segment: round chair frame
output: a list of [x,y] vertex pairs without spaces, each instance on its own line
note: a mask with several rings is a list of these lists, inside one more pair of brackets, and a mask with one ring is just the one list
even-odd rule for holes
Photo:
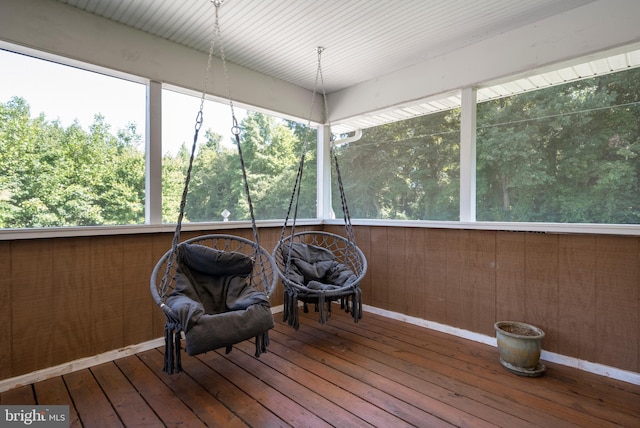
[[286,253],[282,250],[292,243],[303,243],[321,247],[326,249],[332,252],[336,258],[335,261],[348,267],[353,272],[356,277],[355,281],[345,286],[332,290],[322,291],[325,297],[330,298],[335,298],[352,293],[354,289],[358,287],[365,275],[367,270],[367,261],[362,251],[355,245],[344,237],[336,234],[320,231],[305,231],[295,233],[286,237],[278,242],[272,253],[272,256],[276,263],[278,275],[285,286],[293,288],[300,296],[319,294],[318,291],[311,290],[303,285],[290,280],[286,275],[287,267],[287,262]]
[[[204,245],[217,250],[240,253],[252,257],[254,264],[254,270],[250,277],[252,285],[264,292],[267,296],[271,296],[277,283],[276,266],[272,256],[261,246],[256,254],[256,243],[240,236],[221,234],[209,234],[187,239],[183,243]],[[170,319],[175,320],[175,316],[171,310],[165,303],[167,298],[175,288],[175,279],[177,264],[175,260],[176,254],[170,249],[159,260],[153,269],[150,281],[151,294],[156,303]],[[174,258],[169,264],[170,257]],[[166,281],[162,281],[166,276]],[[167,268],[171,269],[168,273]]]

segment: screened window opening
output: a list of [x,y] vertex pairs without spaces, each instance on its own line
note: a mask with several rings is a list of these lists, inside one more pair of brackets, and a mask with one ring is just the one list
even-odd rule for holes
[[[372,219],[458,221],[459,216],[460,161],[459,157],[460,135],[460,109],[458,108],[364,129],[361,139],[341,146],[336,149],[350,214],[352,218]],[[337,219],[343,216],[335,173],[333,169],[332,203]]]
[[478,104],[477,111],[477,221],[486,221],[630,224],[640,224],[640,68],[636,68],[523,93]]
[[145,220],[145,135],[146,85],[3,50],[0,50],[0,171],[0,228],[24,228],[143,224]]
[[[294,184],[303,143],[307,138],[310,142],[306,160],[298,214],[298,218],[316,218],[316,129],[300,123],[257,112],[234,108],[240,131],[239,136],[246,167],[252,202],[257,220],[282,219],[286,214]],[[250,215],[235,138],[231,131],[233,121],[229,104],[206,100],[203,111],[203,125],[198,139],[183,221],[189,222],[245,221],[250,219]],[[184,183],[193,141],[196,114],[199,110],[200,98],[164,89],[163,94],[163,156],[162,177],[163,223],[173,223],[177,221]]]

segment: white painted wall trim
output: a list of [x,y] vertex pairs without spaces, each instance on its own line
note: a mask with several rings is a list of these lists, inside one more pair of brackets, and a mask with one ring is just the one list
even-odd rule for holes
[[[164,338],[162,337],[149,341],[115,350],[110,351],[94,356],[83,358],[44,369],[11,378],[0,380],[0,393],[18,387],[46,380],[53,377],[60,376],[81,370],[89,368],[105,363],[160,347],[165,345]],[[283,311],[283,305],[279,305],[271,308],[271,312],[275,314]]]
[[[195,91],[201,93],[207,62],[207,54],[165,40],[58,2],[49,0],[0,0],[0,40],[29,49],[39,50],[37,57],[48,54],[61,57],[60,62],[69,64],[75,61],[129,74]],[[237,105],[250,106],[279,113],[289,117],[300,117],[299,113],[308,109],[311,91],[228,62],[230,81],[234,100]],[[209,94],[226,99],[228,94],[225,79],[210,79],[208,86]],[[322,121],[323,112],[321,100],[317,98],[312,121],[318,123]],[[222,72],[222,60],[213,56],[211,71],[216,74]]]
[[317,201],[316,216],[319,218],[332,218],[331,189],[331,175],[330,142],[330,130],[327,125],[318,126],[317,133],[317,163],[316,167],[317,179]]
[[81,370],[95,366],[159,347],[164,345],[164,338],[159,338],[153,340],[119,349],[110,351],[93,356],[83,358],[26,374],[11,378],[0,380],[0,393],[14,388],[46,380],[53,377],[60,376]]
[[145,177],[145,213],[146,217],[145,220],[147,224],[162,224],[162,83],[155,81],[151,81],[147,86],[146,132],[145,151],[146,159],[145,166],[146,170]]
[[476,108],[477,92],[475,88],[471,87],[466,87],[461,92],[461,112],[460,137],[460,221],[473,222],[476,220],[476,122],[477,117]]
[[[363,311],[380,315],[386,317],[444,333],[492,346],[497,348],[496,338],[482,334],[411,316],[374,307],[367,305],[363,305]],[[587,361],[543,350],[541,356],[542,360],[574,368],[587,372],[638,385],[640,385],[640,373],[628,371],[613,367]]]
[[[360,226],[405,227],[412,227],[442,229],[471,230],[542,232],[547,233],[569,233],[603,235],[615,235],[640,236],[640,225],[631,225],[617,224],[609,225],[605,224],[571,223],[495,222],[469,222],[422,220],[357,219],[352,219],[353,225]],[[333,220],[325,219],[322,223],[332,225],[344,223],[339,220]]]

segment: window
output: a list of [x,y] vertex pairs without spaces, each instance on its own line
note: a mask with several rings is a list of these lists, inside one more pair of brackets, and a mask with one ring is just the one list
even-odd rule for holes
[[[357,219],[460,221],[460,189],[476,188],[476,221],[543,223],[569,224],[639,225],[640,217],[640,64],[629,62],[618,71],[610,70],[589,79],[577,75],[564,83],[544,78],[552,72],[478,90],[475,182],[460,183],[461,93],[456,91],[437,99],[345,122],[334,127],[344,136],[359,126],[368,126],[359,139],[351,138],[336,148],[351,217]],[[132,76],[118,77],[0,49],[0,178],[0,229],[145,224],[145,138],[147,85]],[[303,144],[308,143],[298,218],[315,218],[318,197],[316,189],[317,161],[316,128],[295,121],[235,107],[254,210],[257,220],[284,219],[288,209]],[[231,132],[231,111],[227,102],[205,101],[203,122],[198,141],[184,218],[185,222],[247,221],[250,217],[237,148]],[[201,99],[179,88],[163,88],[162,93],[162,223],[174,223],[177,219]],[[335,168],[332,172],[331,197],[336,218],[343,217]],[[151,183],[151,201],[160,194],[159,183]],[[548,84],[544,89],[530,89],[546,79]],[[149,102],[157,103],[155,89]]]
[[640,67],[519,94],[478,104],[477,113],[477,220],[486,221],[630,224],[640,224]]
[[[354,218],[373,219],[444,220],[457,221],[459,217],[459,181],[460,109],[458,108],[365,129],[361,139],[337,148],[337,153],[350,215]],[[332,202],[337,218],[342,216],[337,180],[333,177]]]
[[144,151],[145,129],[146,85],[85,70],[6,51],[0,50],[0,132],[0,228],[21,228],[71,226],[144,224],[145,155]]
[[[301,148],[305,138],[311,142],[305,163],[305,172],[298,214],[298,218],[315,218],[316,196],[316,130],[299,123],[256,112],[248,111],[234,107],[235,114],[240,128],[240,138],[256,220],[283,219],[286,214],[295,181]],[[232,123],[230,105],[207,100],[203,110],[203,124],[200,131],[185,210],[184,222],[206,222],[230,220],[250,220],[250,215],[238,152],[234,137],[231,132]],[[195,119],[200,105],[200,98],[165,89],[163,93],[163,222],[176,222],[194,136]]]

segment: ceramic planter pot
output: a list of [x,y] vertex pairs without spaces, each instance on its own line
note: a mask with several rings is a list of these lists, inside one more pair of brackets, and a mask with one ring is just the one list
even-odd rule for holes
[[526,376],[539,376],[543,374],[545,370],[545,366],[539,362],[541,351],[541,344],[545,334],[540,328],[525,323],[513,321],[499,321],[494,324],[501,364],[510,371],[516,374]]

